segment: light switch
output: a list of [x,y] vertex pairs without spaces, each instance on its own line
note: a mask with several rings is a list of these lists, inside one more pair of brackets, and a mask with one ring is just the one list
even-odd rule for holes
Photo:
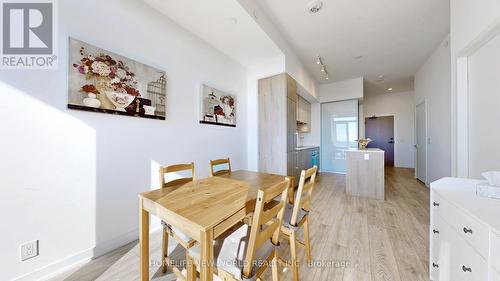
[[369,160],[369,154],[368,153],[364,153],[364,160]]

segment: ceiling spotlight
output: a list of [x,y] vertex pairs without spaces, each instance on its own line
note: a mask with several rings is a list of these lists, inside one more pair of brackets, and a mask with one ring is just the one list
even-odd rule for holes
[[393,88],[389,88],[386,90],[391,91],[393,90]]
[[378,79],[383,79],[384,77],[384,75],[380,75],[379,74]]
[[321,67],[321,72],[326,72],[326,68],[323,64]]
[[322,63],[323,65],[322,60],[320,56],[317,56],[316,62],[318,65],[322,65]]
[[307,8],[309,12],[314,13],[312,14],[319,12],[321,9],[323,5],[322,1],[311,1],[313,2],[309,3],[308,8]]
[[327,76],[324,78],[327,80],[329,80],[329,77]]

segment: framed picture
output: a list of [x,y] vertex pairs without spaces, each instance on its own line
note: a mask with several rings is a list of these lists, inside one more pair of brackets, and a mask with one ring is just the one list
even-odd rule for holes
[[201,110],[200,123],[204,124],[208,124],[225,126],[236,127],[236,98],[235,96],[209,86],[202,84]]
[[166,115],[166,75],[163,71],[78,40],[69,38],[68,108],[73,109],[121,115],[133,116],[164,120]]

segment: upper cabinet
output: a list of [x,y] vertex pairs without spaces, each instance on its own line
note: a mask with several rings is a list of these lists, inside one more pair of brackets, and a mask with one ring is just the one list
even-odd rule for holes
[[310,132],[311,112],[311,104],[301,96],[298,96],[297,109],[297,130],[300,132]]

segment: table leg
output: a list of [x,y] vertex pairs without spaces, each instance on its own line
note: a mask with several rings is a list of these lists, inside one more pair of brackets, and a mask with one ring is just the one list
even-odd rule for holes
[[149,281],[149,214],[143,207],[143,201],[141,197],[140,200],[140,238],[139,236],[140,243],[139,247],[140,255],[140,281]]
[[205,232],[201,232],[201,245],[200,268],[200,277],[201,281],[212,281],[213,279],[214,252],[213,245],[213,228]]

